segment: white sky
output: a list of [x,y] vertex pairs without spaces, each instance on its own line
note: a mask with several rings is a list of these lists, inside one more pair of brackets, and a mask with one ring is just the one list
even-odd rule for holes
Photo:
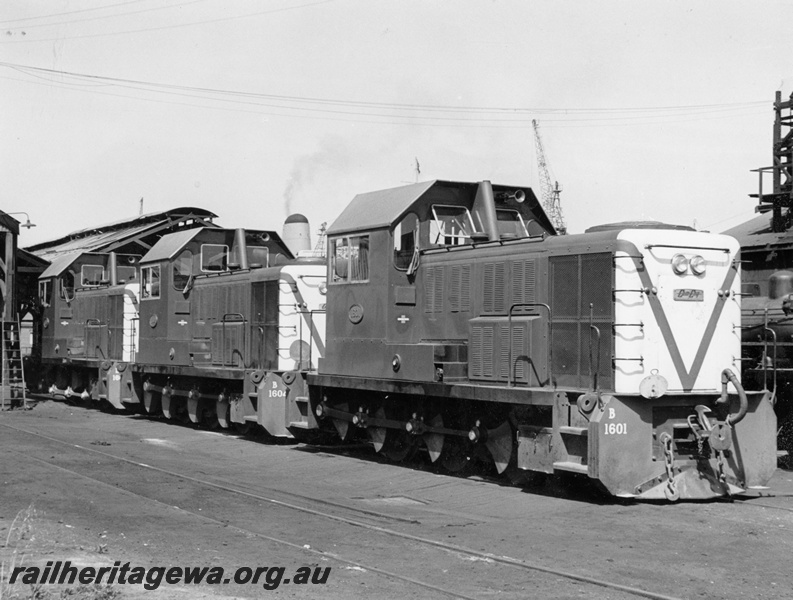
[[530,185],[540,195],[531,119],[538,118],[552,177],[563,185],[562,206],[571,233],[605,222],[651,218],[720,231],[752,217],[758,176],[749,170],[771,164],[772,102],[777,88],[789,95],[793,81],[792,2],[749,1],[687,2],[678,1],[452,0],[0,0],[0,209],[27,212],[37,228],[22,231],[20,245],[27,246],[76,230],[137,215],[141,196],[145,213],[193,205],[218,213],[220,225],[280,230],[288,211],[306,214],[314,232],[322,221],[332,222],[355,194],[415,182],[415,158],[421,165],[420,178]]

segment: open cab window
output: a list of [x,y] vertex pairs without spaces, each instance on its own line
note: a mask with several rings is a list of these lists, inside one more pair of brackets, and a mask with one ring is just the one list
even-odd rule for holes
[[441,205],[432,206],[433,220],[430,224],[430,243],[437,245],[461,245],[469,243],[475,230],[470,212],[466,207]]
[[74,299],[74,287],[75,283],[74,278],[75,272],[67,269],[59,278],[59,289],[60,297],[68,302]]
[[193,269],[193,253],[189,250],[183,250],[173,263],[172,282],[174,289],[184,292],[187,288],[192,277]]
[[142,282],[141,293],[142,299],[155,299],[160,297],[160,265],[142,267]]
[[248,245],[246,253],[249,267],[254,268],[269,267],[269,249],[266,247]]
[[330,265],[332,283],[364,282],[369,280],[369,266],[368,262],[369,246],[369,236],[352,236],[338,238],[331,240]]
[[52,279],[47,279],[39,281],[39,298],[40,302],[43,307],[50,307],[52,300]]
[[228,270],[228,261],[229,249],[227,245],[213,244],[205,244],[201,246],[201,270],[205,272],[220,272]]
[[99,287],[105,279],[104,268],[100,265],[82,265],[81,270],[81,278],[80,276],[81,287]]
[[525,224],[521,216],[517,210],[509,209],[496,209],[497,223],[499,234],[502,239],[521,238],[528,237],[528,232]]
[[400,270],[407,270],[414,259],[414,255],[417,251],[418,227],[418,217],[413,213],[408,213],[395,227],[393,231],[394,255],[394,266]]

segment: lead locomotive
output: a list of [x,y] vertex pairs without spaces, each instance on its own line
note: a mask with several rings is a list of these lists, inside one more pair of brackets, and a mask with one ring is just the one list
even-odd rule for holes
[[[166,235],[143,257],[102,259],[92,278],[100,283],[55,296],[60,274],[49,272],[49,298],[75,309],[68,336],[51,356],[64,385],[70,373],[74,391],[120,405],[140,403],[151,412],[224,426],[258,423],[273,435],[302,437],[321,430],[367,437],[378,452],[398,461],[421,449],[434,461],[454,472],[485,453],[501,473],[509,467],[544,473],[570,472],[591,477],[616,496],[694,500],[729,495],[766,482],[776,467],[775,416],[767,391],[745,391],[740,382],[740,269],[737,244],[732,238],[654,223],[635,223],[595,228],[582,235],[557,236],[531,189],[472,183],[433,181],[357,196],[327,232],[327,264],[293,255],[273,232],[202,230]],[[110,264],[135,264],[135,280],[105,282]],[[105,330],[128,331],[129,350],[101,346]],[[96,296],[129,298],[102,312],[87,308]],[[83,354],[63,354],[63,347],[83,349]]]

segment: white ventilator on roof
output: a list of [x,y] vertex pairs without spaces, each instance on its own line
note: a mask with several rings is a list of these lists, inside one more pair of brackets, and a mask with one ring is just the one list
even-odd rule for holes
[[303,214],[292,214],[285,220],[283,231],[283,240],[295,257],[300,252],[311,250],[310,239],[310,231],[308,219]]

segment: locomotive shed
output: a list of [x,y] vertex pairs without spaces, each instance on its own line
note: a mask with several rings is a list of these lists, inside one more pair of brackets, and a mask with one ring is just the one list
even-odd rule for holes
[[768,490],[730,502],[664,504],[619,502],[581,491],[510,486],[477,477],[463,478],[378,462],[351,449],[275,444],[133,416],[100,412],[58,402],[41,402],[29,411],[0,412],[0,444],[5,501],[0,508],[0,534],[6,539],[14,516],[23,511],[31,528],[29,538],[3,549],[3,558],[27,548],[34,563],[60,559],[88,565],[110,565],[117,560],[138,565],[286,566],[287,572],[302,566],[332,567],[328,583],[321,587],[284,585],[271,593],[251,585],[162,586],[154,593],[135,586],[116,586],[124,598],[242,597],[387,598],[638,598],[781,598],[793,585],[787,565],[791,550],[793,476],[787,471],[777,471]]

